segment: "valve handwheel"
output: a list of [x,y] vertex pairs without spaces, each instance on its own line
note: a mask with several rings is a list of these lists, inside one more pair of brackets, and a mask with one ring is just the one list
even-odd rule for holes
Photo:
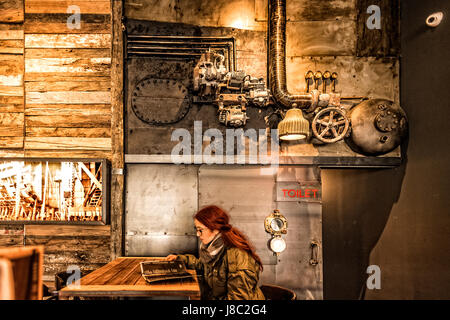
[[344,110],[338,107],[329,107],[319,111],[314,118],[312,122],[312,130],[316,138],[323,142],[328,143],[333,143],[338,141],[345,137],[348,131],[349,127],[349,120],[346,115]]

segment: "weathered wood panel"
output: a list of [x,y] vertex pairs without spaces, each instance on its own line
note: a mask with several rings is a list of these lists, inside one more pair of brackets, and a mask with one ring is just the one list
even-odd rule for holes
[[110,66],[111,62],[110,58],[105,58],[101,57],[84,59],[82,58],[49,58],[31,59],[26,57],[25,61],[26,75],[26,79],[28,82],[31,76],[35,76],[48,75],[52,76],[56,75],[61,76],[110,76]]
[[90,128],[111,127],[111,115],[91,116],[82,115],[72,116],[68,120],[68,117],[63,115],[30,116],[27,115],[25,118],[25,123],[26,127],[30,126],[35,127],[52,127],[77,128]]
[[19,96],[0,96],[0,111],[1,113],[8,112],[24,112],[24,98]]
[[[400,0],[357,0],[357,41],[356,56],[398,56],[400,53]],[[367,13],[367,8],[372,5],[377,5],[380,9],[381,29],[369,29],[366,24],[367,20],[373,13]]]
[[24,52],[24,41],[22,40],[0,40],[0,53],[17,54],[23,54]]
[[[5,54],[0,54],[0,87],[6,86],[17,87],[23,87],[23,80],[24,66],[23,55]],[[23,91],[22,94],[17,95],[23,95]],[[6,87],[4,90],[6,91]]]
[[50,128],[40,127],[26,127],[26,136],[29,137],[75,137],[98,138],[106,138],[111,137],[111,128],[58,128],[54,127]]
[[24,19],[24,10],[23,0],[3,0],[1,1],[0,2],[0,22],[4,22],[13,23],[22,22]]
[[25,34],[25,48],[111,48],[111,34]]
[[15,86],[8,86],[0,85],[0,95],[5,96],[23,96],[24,92],[24,91],[23,87]]
[[24,229],[23,225],[2,225],[4,224],[0,225],[0,247],[3,246],[22,246],[24,242]]
[[14,30],[14,28],[12,26],[10,30],[8,30],[0,29],[0,39],[5,40],[19,40],[24,39],[24,34],[23,29],[19,30]]
[[25,13],[67,13],[69,6],[77,6],[81,13],[90,14],[109,14],[111,10],[110,1],[108,0],[25,0]]
[[[32,82],[25,82],[25,89],[27,92],[31,92],[62,91],[109,91],[111,87],[111,81],[91,81],[82,80],[78,81],[62,81],[46,82],[42,81]],[[81,76],[79,79],[83,79]]]
[[8,148],[10,149],[23,148],[24,140],[24,138],[22,137],[4,137],[0,136],[0,148]]
[[0,113],[0,136],[7,137],[23,137],[24,115],[23,113]]
[[287,56],[311,56],[324,55],[328,56],[343,55],[354,55],[356,44],[356,26],[354,21],[346,20],[344,21],[312,21],[292,22],[287,24],[286,31],[286,52]]
[[51,149],[56,150],[60,149],[81,150],[92,150],[107,151],[111,150],[111,138],[91,138],[69,137],[25,137],[25,149]]
[[105,115],[110,117],[111,111],[111,106],[108,104],[69,104],[65,105],[57,104],[27,104],[25,112],[27,116],[34,116],[57,115],[62,115],[68,117],[72,115],[99,116]]
[[72,49],[74,48],[44,49],[26,48],[25,53],[27,59],[36,58],[77,58],[81,59],[96,58],[111,58],[111,50],[109,49],[82,48]]
[[[119,0],[112,0],[112,18],[113,24],[112,37],[113,41],[112,50],[112,61],[111,76],[112,86],[111,91],[112,115],[111,119],[112,125],[112,168],[115,169],[124,169],[124,94],[124,49],[122,25],[123,7],[123,2]],[[124,195],[124,174],[115,174],[113,169],[111,181],[111,256],[113,258],[123,255],[123,248],[122,241],[123,237]]]
[[85,12],[81,11],[80,20],[80,27],[79,29],[67,26],[71,14],[26,14],[24,24],[24,32],[37,34],[42,33],[51,33],[68,34],[75,33],[79,34],[84,33],[95,33],[100,34],[107,33],[107,34],[111,33],[111,19],[109,14],[85,14]]
[[[105,104],[110,103],[110,92],[88,92],[66,91],[63,92],[59,91],[52,91],[48,92],[27,92],[26,97],[26,103],[29,104]],[[1,86],[0,91],[1,93]]]
[[110,235],[110,226],[81,226],[59,225],[25,225],[25,241],[26,245],[30,245],[37,244],[44,245],[45,250],[44,259],[44,277],[49,281],[53,281],[55,274],[66,271],[69,265],[75,265],[79,267],[82,272],[88,272],[97,269],[110,261],[110,245],[109,241]]
[[[104,158],[110,160],[112,155],[110,151],[81,150],[56,150],[40,149],[35,150],[24,150],[22,157],[38,157],[43,158],[41,157],[48,158],[90,158],[95,159]],[[1,149],[0,152],[1,155]]]

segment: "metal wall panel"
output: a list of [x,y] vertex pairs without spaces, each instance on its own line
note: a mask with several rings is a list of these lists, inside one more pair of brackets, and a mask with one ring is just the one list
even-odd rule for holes
[[186,253],[195,253],[197,249],[197,242],[192,218],[198,208],[197,203],[198,193],[197,178],[198,166],[149,164],[127,165],[126,186],[125,245],[125,255],[130,256],[164,256],[171,252]]

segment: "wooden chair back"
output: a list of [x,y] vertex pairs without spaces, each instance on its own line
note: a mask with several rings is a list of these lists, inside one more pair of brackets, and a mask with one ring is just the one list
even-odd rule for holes
[[[0,248],[0,260],[3,261],[3,265],[0,280],[5,279],[5,294],[4,298],[18,300],[42,300],[43,292],[43,262],[44,246],[25,246],[23,247],[10,247]],[[11,281],[13,284],[14,290],[13,294],[10,293],[11,289]],[[3,289],[3,281],[0,281],[2,284],[2,291]]]

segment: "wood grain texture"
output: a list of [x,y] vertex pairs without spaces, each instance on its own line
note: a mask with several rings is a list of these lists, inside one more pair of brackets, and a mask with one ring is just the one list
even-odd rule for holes
[[88,0],[25,0],[25,13],[67,13],[69,6],[76,6],[79,8],[79,12],[89,14],[95,13],[102,14],[106,14],[110,13],[111,9],[109,0],[94,0],[96,1]]
[[22,30],[0,30],[0,39],[5,40],[23,40],[24,38],[24,31]]
[[80,28],[74,28],[70,22],[71,14],[62,13],[56,14],[39,13],[35,14],[26,14],[24,24],[24,32],[37,34],[42,33],[48,33],[71,34],[76,33],[80,34],[85,33],[95,33],[100,34],[104,33],[109,34],[111,33],[111,18],[108,11],[108,14],[87,14],[82,11],[80,17]]
[[66,287],[60,291],[60,297],[77,296],[153,296],[161,295],[189,296],[194,299],[200,298],[200,290],[197,278],[193,269],[188,271],[193,275],[194,281],[181,280],[168,282],[155,283],[150,285],[145,282],[140,273],[139,263],[145,261],[162,259],[160,258],[128,257],[126,258],[119,258],[96,270],[81,279],[81,286],[78,288],[72,288]]
[[27,76],[31,74],[34,75],[49,75],[84,76],[110,76],[110,68],[111,62],[110,58],[105,57],[89,58],[84,59],[82,58],[39,58],[33,59],[26,57],[25,61],[25,65]]
[[71,137],[102,138],[109,138],[111,135],[111,128],[58,128],[54,127],[50,128],[40,127],[26,127],[26,136],[29,137]]
[[[29,104],[107,104],[111,102],[110,92],[106,91],[96,92],[89,92],[67,91],[52,91],[48,92],[27,92],[26,97],[26,103]],[[0,91],[1,93],[1,86]]]
[[64,81],[46,82],[42,81],[32,82],[25,82],[25,88],[26,92],[32,92],[61,91],[109,91],[111,87],[111,81],[90,81],[82,80],[80,81]]
[[68,117],[63,115],[56,115],[34,116],[28,116],[28,114],[25,118],[25,123],[26,127],[51,127],[74,128],[107,128],[111,126],[111,115],[100,115],[95,117],[83,115],[72,115],[68,120]]
[[0,113],[0,136],[7,137],[23,137],[24,123],[24,113]]
[[31,58],[77,58],[81,59],[94,58],[111,58],[111,49],[79,48],[48,48],[42,49],[30,48],[26,48],[25,51],[26,58],[30,59]]
[[111,34],[25,34],[25,48],[111,48]]
[[4,53],[13,54],[23,54],[24,52],[24,41],[22,40],[0,40],[0,54]]
[[[111,121],[112,135],[111,139],[112,145],[112,168],[124,169],[124,95],[124,82],[123,65],[124,61],[122,24],[123,8],[123,2],[119,0],[112,0],[112,19],[113,23],[112,36],[113,41],[112,52],[111,78],[112,84],[111,90],[112,116]],[[112,251],[112,257],[113,259],[124,254],[122,242],[123,236],[124,198],[124,175],[119,175],[113,174],[111,178],[111,225],[112,231],[111,235]]]
[[21,22],[24,20],[24,9],[23,0],[4,0],[0,1],[0,22],[16,23]]
[[107,151],[111,150],[111,138],[91,138],[69,137],[25,137],[25,149],[48,149],[57,150],[61,149],[80,150],[90,150]]
[[53,235],[64,236],[109,236],[110,232],[110,226],[93,226],[85,225],[81,226],[77,225],[25,225],[24,228],[27,236],[49,236]]
[[0,96],[0,111],[1,113],[8,112],[24,112],[24,98],[19,96]]
[[[95,159],[104,158],[110,160],[112,156],[110,151],[83,150],[56,150],[40,149],[35,150],[24,150],[21,157],[38,158],[83,158],[90,159],[88,158]],[[1,155],[1,149],[0,152]]]
[[22,137],[6,137],[0,136],[0,148],[13,149],[18,149],[23,148],[24,142],[24,138]]

